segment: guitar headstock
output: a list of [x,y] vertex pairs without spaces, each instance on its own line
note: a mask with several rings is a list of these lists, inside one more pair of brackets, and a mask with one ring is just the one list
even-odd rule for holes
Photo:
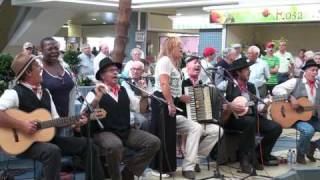
[[96,118],[101,119],[106,117],[107,113],[103,108],[98,108],[93,110],[95,111],[92,113],[95,113],[90,115],[90,119],[95,119]]

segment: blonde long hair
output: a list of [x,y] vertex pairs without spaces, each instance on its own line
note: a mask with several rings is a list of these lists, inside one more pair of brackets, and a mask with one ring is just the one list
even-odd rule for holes
[[174,48],[180,45],[181,45],[181,39],[178,37],[168,37],[164,42],[161,47],[160,52],[158,58],[159,59],[164,56],[168,56],[171,60],[177,61],[173,59]]

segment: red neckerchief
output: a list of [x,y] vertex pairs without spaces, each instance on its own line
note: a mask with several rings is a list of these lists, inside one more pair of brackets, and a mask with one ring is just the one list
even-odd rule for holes
[[242,82],[243,81],[238,81],[237,79],[238,86],[241,92],[247,92],[247,84]]
[[307,84],[308,84],[310,88],[310,92],[312,96],[314,96],[315,86],[315,79],[314,81],[308,80],[307,79]]
[[113,87],[110,87],[111,92],[116,96],[118,96],[118,94],[120,90],[120,86],[118,85],[117,85]]

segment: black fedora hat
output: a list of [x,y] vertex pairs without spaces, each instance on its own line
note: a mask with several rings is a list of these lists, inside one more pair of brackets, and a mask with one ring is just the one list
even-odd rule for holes
[[254,63],[252,62],[247,62],[247,58],[245,58],[243,57],[238,59],[232,63],[230,69],[229,67],[229,71],[233,71],[240,70],[247,67],[251,66]]
[[105,68],[113,65],[119,68],[120,71],[122,67],[122,64],[121,63],[113,62],[110,57],[106,57],[100,61],[99,65],[99,69],[96,73],[95,76],[97,80],[101,80],[100,75],[100,74]]
[[304,70],[308,68],[309,67],[315,66],[319,68],[320,68],[320,64],[318,64],[313,60],[315,59],[311,59],[307,60],[305,64],[301,69]]

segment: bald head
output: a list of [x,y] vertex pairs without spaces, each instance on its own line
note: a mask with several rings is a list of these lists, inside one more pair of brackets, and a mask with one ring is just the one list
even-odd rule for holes
[[107,56],[109,55],[109,47],[107,43],[108,42],[102,41],[100,43],[100,47],[99,45],[100,49],[101,53],[102,53]]

